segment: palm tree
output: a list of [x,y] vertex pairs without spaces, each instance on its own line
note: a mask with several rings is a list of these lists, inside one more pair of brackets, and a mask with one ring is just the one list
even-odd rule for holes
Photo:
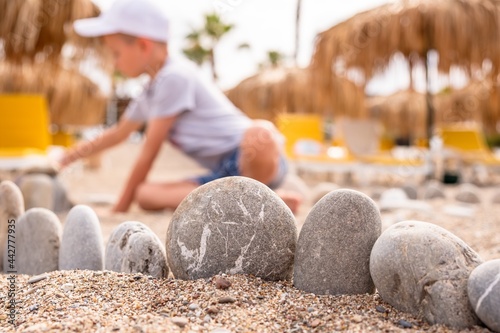
[[271,68],[275,68],[281,66],[285,58],[285,55],[279,51],[275,50],[271,50],[267,52],[267,60],[259,64],[259,69]]
[[297,65],[299,49],[300,45],[300,18],[301,14],[302,0],[297,0],[296,14],[295,25],[295,44],[294,59],[295,65]]
[[234,25],[223,22],[218,14],[213,13],[211,14],[206,14],[204,18],[205,22],[203,28],[195,29],[185,37],[188,40],[189,46],[183,50],[184,54],[190,59],[199,65],[201,65],[206,62],[209,62],[212,70],[214,80],[217,81],[218,77],[215,63],[215,49],[218,43],[223,36],[233,29]]

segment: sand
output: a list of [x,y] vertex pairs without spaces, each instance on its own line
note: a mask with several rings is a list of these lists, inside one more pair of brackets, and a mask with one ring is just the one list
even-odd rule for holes
[[[358,332],[401,332],[460,332],[449,328],[437,325],[431,326],[411,315],[399,312],[383,301],[378,295],[338,296],[317,296],[299,291],[288,282],[272,283],[249,276],[226,276],[232,284],[228,290],[217,289],[213,279],[186,282],[171,278],[155,280],[142,275],[129,275],[108,272],[70,271],[49,273],[45,279],[35,283],[28,283],[30,276],[21,275],[15,277],[16,323],[17,329],[8,322],[9,282],[7,274],[0,277],[0,299],[4,304],[4,313],[0,312],[0,330],[24,332],[291,332],[330,332],[335,331]],[[128,213],[110,214],[111,204],[117,197],[140,149],[140,144],[131,142],[111,150],[102,156],[102,167],[95,170],[86,168],[80,162],[61,173],[60,177],[69,189],[71,199],[76,203],[90,205],[99,216],[105,243],[114,228],[123,221],[139,221],[149,226],[164,242],[172,212],[145,213],[134,205]],[[445,228],[464,240],[486,260],[500,258],[500,204],[491,204],[491,198],[498,189],[492,186],[481,188],[482,203],[474,206],[459,206],[453,199],[457,188],[449,185],[446,189],[447,198],[430,201],[432,212],[401,209],[382,213],[383,229],[399,221],[412,219],[434,223]],[[159,181],[168,181],[182,179],[205,171],[171,148],[164,147],[148,179]],[[305,202],[296,215],[299,231],[311,207],[311,202]],[[348,186],[371,195],[381,184],[370,186]],[[462,332],[488,332],[486,328],[476,327]],[[313,186],[322,179],[308,179],[309,186]],[[219,303],[223,297],[229,297],[229,303]],[[58,215],[64,223],[65,213]]]

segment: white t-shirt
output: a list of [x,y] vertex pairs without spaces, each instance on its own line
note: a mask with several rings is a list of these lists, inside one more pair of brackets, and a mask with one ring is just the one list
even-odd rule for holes
[[207,168],[214,169],[224,155],[238,147],[245,131],[251,124],[251,120],[232,104],[222,92],[212,83],[203,79],[193,64],[187,61],[168,58],[164,66],[140,96],[130,104],[124,115],[129,120],[145,122],[156,118],[178,116],[167,138],[171,142],[181,150]]

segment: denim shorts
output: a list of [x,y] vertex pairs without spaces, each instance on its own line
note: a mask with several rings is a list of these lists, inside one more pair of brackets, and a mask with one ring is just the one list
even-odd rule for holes
[[[240,172],[238,166],[238,161],[241,149],[237,148],[223,158],[219,165],[215,170],[210,173],[206,175],[194,178],[194,181],[201,185],[205,184],[213,180],[229,176],[240,176]],[[275,189],[279,187],[282,183],[288,171],[288,164],[286,158],[282,155],[280,155],[280,159],[278,173],[273,181],[268,185],[271,189]]]

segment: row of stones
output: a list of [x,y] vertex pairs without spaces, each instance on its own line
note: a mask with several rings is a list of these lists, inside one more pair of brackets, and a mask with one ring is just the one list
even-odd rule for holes
[[[374,202],[364,194],[349,190],[339,190],[328,193],[311,209],[298,238],[294,216],[274,192],[256,181],[240,177],[228,177],[205,185],[192,192],[181,204],[175,212],[167,232],[166,247],[168,265],[176,278],[193,279],[210,277],[220,273],[233,274],[250,274],[270,280],[292,279],[298,289],[319,294],[349,294],[372,293],[377,289],[383,299],[400,310],[423,316],[428,322],[444,324],[456,327],[468,327],[479,323],[477,316],[492,329],[499,330],[496,310],[500,304],[500,285],[490,268],[473,270],[482,262],[478,255],[462,241],[444,229],[428,223],[411,221],[396,224],[381,235],[381,223],[380,214]],[[150,267],[151,262],[162,262],[161,257],[149,257],[141,264],[131,258],[131,253],[153,254],[153,249],[146,240],[134,240],[137,234],[143,234],[144,225],[129,223],[121,224],[113,233],[108,243],[106,258],[111,257],[109,269],[165,276],[169,269]],[[70,231],[75,238],[70,242],[74,257],[91,252],[79,250],[84,246],[78,243],[90,237],[82,233],[83,218],[74,218],[78,227]],[[65,232],[70,224],[71,211],[66,222]],[[157,245],[159,240],[152,234],[152,242]],[[498,272],[498,263],[492,262],[487,267],[495,266]],[[74,263],[79,261],[73,257],[70,262]],[[65,269],[82,268],[73,266]]]

